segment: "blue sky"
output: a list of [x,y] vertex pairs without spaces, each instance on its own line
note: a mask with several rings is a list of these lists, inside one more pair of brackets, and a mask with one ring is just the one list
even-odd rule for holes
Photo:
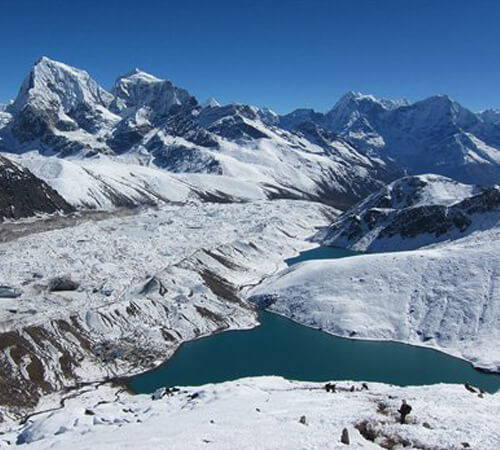
[[326,111],[345,91],[354,90],[386,97],[404,97],[414,101],[436,93],[446,93],[474,110],[500,106],[500,2],[493,0],[223,0],[147,0],[143,1],[81,0],[3,0],[0,4],[0,102],[13,98],[33,62],[43,54],[86,70],[105,87],[109,88],[118,75],[138,67],[186,88],[201,100],[213,95],[221,102],[235,101],[273,107],[280,113],[304,106]]

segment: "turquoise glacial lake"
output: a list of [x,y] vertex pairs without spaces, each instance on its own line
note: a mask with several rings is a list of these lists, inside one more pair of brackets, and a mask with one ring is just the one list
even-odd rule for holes
[[[469,383],[488,392],[494,392],[500,389],[500,375],[487,373],[476,370],[469,363],[432,349],[391,342],[356,340],[338,337],[301,325],[279,315],[262,310],[259,314],[260,325],[250,330],[228,331],[184,343],[170,360],[153,370],[131,378],[128,385],[137,393],[150,393],[163,386],[198,385],[227,381],[249,376],[276,375],[295,380],[316,381],[346,380],[389,383],[403,386],[442,383]],[[287,260],[289,265],[309,259],[320,259],[350,256],[345,250],[331,249],[314,249],[307,255]]]

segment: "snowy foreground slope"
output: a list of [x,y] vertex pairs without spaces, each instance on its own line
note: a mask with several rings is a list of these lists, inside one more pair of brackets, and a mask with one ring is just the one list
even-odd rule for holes
[[287,316],[301,323],[339,335],[349,337],[399,341],[436,348],[445,352],[471,361],[475,366],[496,371],[500,371],[500,270],[500,227],[485,231],[478,231],[458,240],[436,244],[419,250],[362,255],[342,259],[304,262],[277,274],[250,293],[254,301],[266,303],[271,310]]
[[[256,324],[255,311],[240,298],[240,290],[256,283],[284,266],[284,259],[312,245],[305,240],[314,233],[315,227],[325,225],[337,211],[323,205],[305,202],[284,200],[234,204],[193,204],[140,211],[136,214],[99,221],[80,220],[75,226],[28,235],[0,245],[0,340],[0,366],[2,377],[0,400],[4,414],[15,414],[35,407],[41,395],[73,385],[138,372],[155,365],[169,357],[183,341],[227,328],[247,328]],[[5,240],[14,238],[6,228]]]
[[[33,449],[124,449],[197,449],[321,449],[356,448],[361,449],[400,448],[460,450],[470,448],[477,450],[492,450],[498,448],[500,441],[500,394],[479,396],[458,385],[438,385],[422,387],[400,387],[371,383],[364,390],[361,384],[346,381],[337,383],[336,393],[327,393],[321,384],[289,381],[278,377],[249,378],[213,385],[183,388],[178,392],[154,401],[147,395],[134,396],[106,387],[84,389],[80,396],[67,400],[64,409],[32,417],[25,425],[13,427],[0,437],[0,447],[9,448],[17,443]],[[406,424],[400,424],[398,410],[404,398],[412,408]],[[349,433],[350,446],[340,443],[343,428]]]

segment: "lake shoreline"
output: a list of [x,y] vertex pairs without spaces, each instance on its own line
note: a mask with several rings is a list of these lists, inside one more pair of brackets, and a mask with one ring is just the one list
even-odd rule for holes
[[[153,369],[120,380],[134,393],[152,392],[156,389],[137,389],[138,381],[142,387],[144,378],[157,377],[174,369],[180,358],[184,366],[194,364],[184,382],[175,369],[175,382],[168,382],[168,386],[181,386],[225,382],[245,377],[272,375],[305,382],[340,381],[350,379],[360,382],[374,382],[404,386],[432,385],[441,383],[452,384],[462,384],[467,382],[491,393],[500,389],[500,374],[479,371],[468,361],[448,354],[437,349],[400,342],[394,342],[337,336],[316,328],[305,326],[285,316],[269,311],[260,310],[258,318],[261,325],[245,330],[231,330],[226,333],[220,332],[182,343],[172,357]],[[292,376],[301,365],[298,361],[293,367],[284,366],[273,372],[251,368],[247,371],[239,372],[234,376],[230,375],[226,378],[218,372],[224,365],[224,360],[218,362],[218,367],[210,368],[200,363],[196,365],[186,354],[194,346],[203,348],[190,357],[195,359],[206,358],[210,361],[218,358],[224,346],[212,351],[208,350],[213,340],[222,337],[231,348],[229,341],[240,341],[246,339],[244,335],[268,332],[268,337],[276,334],[262,329],[277,321],[286,329],[291,326],[295,334],[297,329],[307,337],[310,333],[313,338],[331,342],[335,345],[348,348],[367,347],[369,352],[382,350],[382,361],[395,352],[403,358],[409,351],[410,357],[424,358],[423,369],[427,382],[396,381],[399,376],[410,376],[410,381],[418,369],[418,363],[414,368],[414,372],[407,368],[408,364],[399,363],[400,360],[396,359],[394,368],[386,379],[369,372],[369,366],[377,366],[376,359],[369,364],[363,365],[359,360],[357,363],[363,373],[358,376],[352,371],[340,377],[334,373],[323,372],[319,375]],[[231,365],[242,363],[238,359],[238,353],[242,352],[258,367],[260,352],[251,353],[247,347],[238,350],[232,349],[226,356],[232,360],[228,367],[231,372]],[[439,377],[425,373],[429,365],[428,360],[433,361],[437,367],[451,365],[453,369]],[[197,378],[193,374],[201,371],[210,372],[211,368],[216,374],[213,379],[207,374]],[[286,333],[280,328],[282,333],[276,337],[274,341],[285,340]],[[323,349],[319,348],[319,355],[328,355]],[[398,368],[396,364],[404,364],[404,369]],[[284,352],[298,349],[283,348]],[[154,384],[157,389],[162,382]],[[308,348],[307,353],[315,348]],[[369,376],[362,376],[367,372]]]
[[[471,378],[480,374],[496,376],[500,375],[497,371],[476,367],[473,362],[466,359],[460,355],[451,353],[444,349],[431,346],[421,343],[417,343],[400,340],[371,338],[341,335],[330,331],[301,322],[294,317],[273,310],[272,303],[259,306],[257,304],[257,319],[258,323],[255,327],[243,330],[219,330],[214,333],[181,343],[172,356],[167,360],[150,370],[126,378],[125,383],[134,392],[133,383],[142,377],[146,377],[150,374],[168,370],[168,366],[175,363],[178,354],[190,350],[185,350],[195,343],[203,343],[228,331],[232,332],[257,330],[266,323],[266,318],[270,315],[274,315],[294,326],[316,331],[346,343],[351,342],[357,342],[361,345],[387,345],[402,346],[410,352],[414,352],[421,348],[423,352],[433,351],[435,358],[451,358],[467,365],[471,371]],[[290,267],[304,261],[312,260],[337,259],[359,255],[363,253],[339,248],[317,246],[301,252],[296,256],[283,261]],[[287,378],[286,374],[281,373],[279,367],[275,373],[244,373],[240,376],[275,375]],[[315,378],[307,378],[300,378],[301,381],[319,381]],[[373,381],[387,383],[383,378],[374,380],[361,380],[364,381]],[[236,378],[228,378],[215,381],[220,382],[228,381]],[[402,386],[417,385],[410,383],[403,383]],[[327,376],[324,381],[332,381]],[[434,381],[428,384],[438,383],[441,381]],[[186,385],[190,383],[182,383],[178,384]],[[464,383],[470,380],[463,380]],[[335,378],[340,380],[345,378]],[[500,385],[495,389],[500,389]],[[442,381],[447,383],[450,381]]]

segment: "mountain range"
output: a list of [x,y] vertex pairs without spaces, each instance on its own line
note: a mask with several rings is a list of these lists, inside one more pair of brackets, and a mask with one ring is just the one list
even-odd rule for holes
[[[165,190],[171,190],[171,180],[195,192],[198,197],[210,198],[214,195],[238,201],[256,198],[296,198],[320,201],[344,210],[387,183],[406,174],[437,173],[464,182],[487,185],[496,184],[500,178],[500,112],[491,110],[476,114],[445,96],[437,96],[418,102],[383,100],[371,96],[351,92],[342,97],[332,109],[325,114],[303,108],[281,116],[269,109],[239,104],[221,105],[212,98],[202,104],[186,90],[138,69],[118,78],[112,89],[105,90],[86,72],[43,57],[32,68],[24,81],[16,98],[0,111],[0,151],[11,156],[61,193],[72,192],[71,198],[65,198],[75,207],[93,207],[122,206],[125,200],[115,192],[116,172],[127,172],[120,180],[121,189],[137,191],[136,178],[140,171],[141,195],[128,196],[126,200],[137,204],[165,199]],[[63,176],[61,165],[72,168],[77,177]],[[167,178],[170,184],[166,187],[162,180]]]
[[446,95],[438,95],[413,103],[402,100],[398,101],[378,99],[373,96],[350,92],[343,96],[333,108],[325,114],[318,113],[312,110],[297,110],[282,117],[280,122],[286,129],[294,129],[302,123],[311,122],[337,134],[368,155],[392,160],[398,166],[412,174],[435,173],[443,175],[468,183],[496,183],[500,178],[499,166],[500,162],[500,116],[498,110],[488,110],[477,114],[467,109]]

